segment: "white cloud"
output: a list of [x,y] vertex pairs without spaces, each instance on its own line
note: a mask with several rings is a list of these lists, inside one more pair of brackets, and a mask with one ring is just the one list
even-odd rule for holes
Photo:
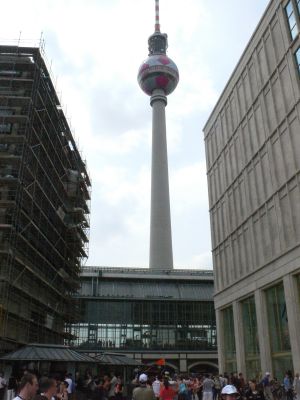
[[[1,9],[3,15],[13,15],[13,18],[2,18],[0,29],[0,38],[17,38],[22,30],[22,38],[34,38],[37,44],[42,30],[46,41],[46,51],[48,59],[53,60],[52,69],[58,77],[58,86],[90,170],[93,184],[92,199],[90,264],[124,266],[148,264],[150,197],[151,109],[148,98],[141,92],[136,80],[137,69],[147,55],[147,40],[154,27],[154,0],[148,0],[29,0],[16,0],[2,4]],[[186,0],[182,2],[171,0],[162,0],[161,5],[161,29],[169,35],[169,56],[179,65],[180,81],[177,89],[170,97],[166,111],[168,142],[174,255],[175,265],[204,266],[211,265],[210,242],[204,146],[201,130],[242,50],[268,0],[255,0],[244,5],[238,0],[229,0],[225,2],[212,2],[208,0]]]
[[198,268],[207,269],[211,269],[212,267],[212,259],[211,252],[203,252],[205,253],[198,254],[193,256],[192,259],[191,263],[192,265],[196,265]]

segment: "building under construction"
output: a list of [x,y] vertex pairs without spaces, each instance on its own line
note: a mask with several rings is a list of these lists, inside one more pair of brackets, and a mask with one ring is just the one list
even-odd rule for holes
[[73,321],[76,316],[72,296],[78,287],[79,274],[82,261],[87,255],[89,220],[90,181],[85,164],[81,157],[63,112],[40,49],[28,47],[10,46],[0,46],[0,353],[15,349],[18,345],[31,342],[50,343],[63,343],[66,336],[64,332],[64,323]]

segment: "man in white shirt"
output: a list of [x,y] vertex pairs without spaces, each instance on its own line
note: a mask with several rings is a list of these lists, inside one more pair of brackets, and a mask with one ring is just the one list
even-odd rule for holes
[[161,387],[161,383],[159,379],[158,380],[158,376],[157,375],[153,383],[152,384],[153,391],[156,398],[158,399],[160,394]]
[[68,394],[68,395],[72,394],[73,390],[73,386],[72,375],[71,373],[68,373],[65,378],[65,380],[68,384],[67,390]]
[[213,392],[214,382],[207,373],[203,382],[203,391],[202,400],[213,400]]

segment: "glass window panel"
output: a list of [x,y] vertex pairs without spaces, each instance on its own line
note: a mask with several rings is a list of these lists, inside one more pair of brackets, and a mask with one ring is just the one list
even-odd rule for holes
[[296,25],[294,25],[292,29],[291,27],[291,35],[293,39],[295,39],[298,33],[298,29]]
[[296,63],[298,70],[299,73],[300,71],[300,49],[299,47],[295,53]]
[[296,25],[296,21],[294,13],[289,17],[289,25],[291,29],[292,30]]
[[255,378],[256,374],[260,369],[259,352],[259,346],[257,328],[257,322],[256,315],[255,302],[254,295],[245,300],[241,303],[242,311],[243,325],[244,341],[245,351],[246,371],[246,375],[250,378]]
[[289,1],[286,7],[286,12],[288,18],[293,12],[293,7],[291,1]]
[[223,335],[224,340],[225,358],[225,367],[226,371],[236,371],[236,352],[235,341],[234,326],[233,309],[231,306],[223,310],[222,309],[223,330],[224,328]]
[[145,301],[108,301],[84,299],[83,316],[85,329],[78,328],[78,324],[74,325],[71,330],[77,338],[73,344],[83,347],[97,348],[160,349],[191,349],[216,350],[216,328],[214,306],[213,302],[195,302],[159,301],[155,302]]
[[292,3],[290,0],[285,9],[287,18],[288,20],[288,24],[289,26],[292,39],[296,39],[294,38],[296,37],[298,32],[298,28],[296,22],[295,15]]
[[292,365],[291,349],[288,326],[288,322],[286,306],[284,294],[284,288],[282,283],[267,290],[266,291],[266,299],[268,314],[268,323],[270,335],[270,340],[274,373],[277,378],[283,378],[286,369],[285,366],[288,362]]

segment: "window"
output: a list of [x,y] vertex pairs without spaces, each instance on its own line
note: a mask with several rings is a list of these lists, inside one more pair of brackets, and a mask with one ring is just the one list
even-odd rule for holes
[[[295,15],[292,3],[290,0],[285,8],[285,11],[287,16],[290,32],[292,38],[294,40],[298,33],[298,28],[296,22]],[[299,6],[299,3],[298,4]]]
[[20,77],[22,72],[21,71],[9,70],[0,70],[0,76],[3,77]]
[[187,350],[198,350],[209,351],[216,350],[216,330],[214,306],[213,302],[142,301],[91,300],[85,298],[81,324],[72,325],[70,329],[77,337],[73,344],[86,348],[97,348],[101,349],[110,348],[135,349],[161,349],[172,350],[176,349]]
[[237,371],[236,354],[235,338],[234,325],[234,321],[233,310],[232,306],[230,306],[223,310],[222,309],[223,329],[224,348],[225,364],[225,371]]
[[246,373],[248,377],[259,378],[257,375],[258,371],[260,371],[260,359],[258,337],[257,327],[256,312],[254,296],[252,296],[241,302],[243,323],[244,344],[246,367]]
[[273,365],[274,376],[280,379],[283,379],[285,371],[289,369],[292,364],[291,347],[290,342],[287,313],[283,285],[282,283],[278,285],[266,290],[266,301],[268,317],[268,324],[270,337],[271,353]]
[[[300,72],[300,46],[296,51],[295,54],[296,64],[299,74]],[[300,3],[300,0],[299,1]]]

